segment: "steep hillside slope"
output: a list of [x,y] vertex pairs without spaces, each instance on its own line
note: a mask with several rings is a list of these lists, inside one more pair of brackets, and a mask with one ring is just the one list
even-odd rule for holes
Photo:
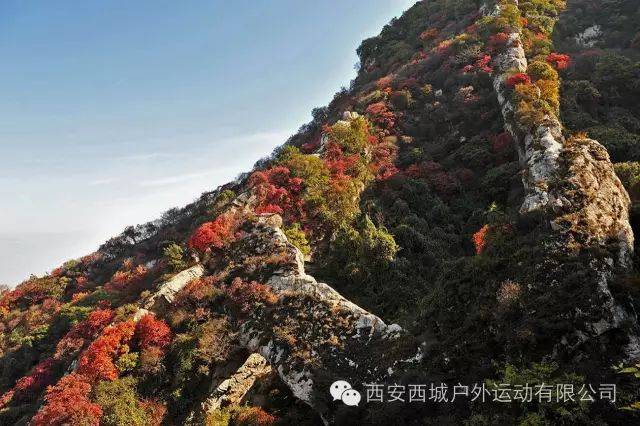
[[[634,232],[640,224],[640,42],[638,0],[573,1],[547,0],[432,0],[419,2],[359,47],[360,69],[350,88],[337,93],[328,107],[313,110],[313,120],[250,172],[154,222],[129,228],[83,259],[68,262],[45,277],[34,277],[1,296],[0,424],[329,424],[628,424],[637,420],[639,389],[634,364],[640,356],[640,331],[636,314],[640,300]],[[456,385],[485,385],[487,401],[430,397],[421,403],[371,402],[365,384],[396,386],[438,383],[452,391]],[[511,402],[495,402],[501,383],[514,387],[550,385],[553,400],[522,402],[510,388]],[[601,384],[616,384],[618,399],[558,399],[564,384],[598,393]],[[333,400],[328,388],[335,380],[346,380],[363,394],[358,408]]]

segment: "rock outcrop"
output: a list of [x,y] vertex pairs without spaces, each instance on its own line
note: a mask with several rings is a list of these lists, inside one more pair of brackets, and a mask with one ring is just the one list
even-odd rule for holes
[[156,292],[146,300],[143,302],[143,309],[159,312],[163,311],[168,305],[172,303],[176,294],[190,282],[195,279],[199,278],[204,274],[205,270],[203,266],[198,264],[180,272],[159,286]]
[[[638,357],[638,326],[635,317],[627,312],[613,297],[609,288],[611,281],[616,273],[630,268],[633,249],[633,234],[629,221],[630,200],[628,195],[614,171],[606,149],[595,140],[584,138],[565,139],[559,117],[547,112],[543,119],[531,127],[518,121],[515,114],[516,108],[511,98],[511,90],[506,83],[509,76],[517,72],[526,73],[528,66],[520,32],[514,31],[509,34],[505,47],[494,61],[495,71],[493,84],[502,112],[505,128],[516,142],[522,173],[522,180],[525,192],[520,211],[523,215],[538,212],[546,218],[557,241],[556,247],[559,252],[567,251],[574,255],[595,248],[607,249],[612,255],[603,259],[594,259],[583,266],[586,270],[590,270],[595,278],[594,290],[603,302],[592,314],[599,320],[587,323],[585,329],[577,331],[570,346],[574,348],[594,337],[598,337],[608,331],[616,329],[624,323],[631,324],[628,336],[629,342],[626,352],[627,358],[632,359]],[[498,16],[501,12],[500,4],[493,7],[485,5],[481,11],[487,16]],[[555,282],[558,278],[551,272],[546,281]]]
[[[259,217],[242,239],[233,244],[227,256],[235,262],[233,273],[257,272],[252,265],[275,254],[281,259],[276,270],[267,270],[265,280],[278,298],[278,303],[266,309],[255,309],[241,326],[240,341],[249,351],[259,353],[271,366],[296,397],[310,405],[328,423],[337,404],[332,402],[328,391],[330,383],[336,380],[346,380],[358,385],[375,381],[383,381],[404,362],[409,363],[421,360],[418,347],[405,344],[408,338],[397,325],[388,325],[379,318],[346,299],[325,283],[320,283],[305,273],[303,256],[297,248],[290,243],[278,225],[281,221],[277,215],[264,215]],[[212,273],[225,264],[224,259],[215,259],[207,266]]]
[[258,381],[264,379],[273,373],[272,369],[265,359],[257,353],[252,353],[246,360],[233,374],[223,381],[212,390],[208,398],[202,403],[199,408],[188,417],[187,424],[203,424],[207,414],[225,407],[242,404],[247,394]]

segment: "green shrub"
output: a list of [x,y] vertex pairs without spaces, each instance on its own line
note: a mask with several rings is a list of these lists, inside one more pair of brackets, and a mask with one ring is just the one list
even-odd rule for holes
[[184,252],[183,248],[179,245],[175,243],[172,243],[163,249],[163,256],[165,261],[173,273],[174,272],[178,272],[183,270],[188,266],[184,259]]
[[311,252],[311,248],[307,240],[306,235],[302,229],[301,230],[300,224],[296,222],[292,225],[284,228],[284,232],[289,242],[296,246],[304,255],[309,255]]
[[101,406],[103,413],[100,424],[106,426],[119,426],[123,425],[138,426],[146,426],[150,423],[146,412],[140,403],[135,390],[136,380],[131,377],[126,377],[110,381],[102,381],[97,384],[94,389],[94,400]]

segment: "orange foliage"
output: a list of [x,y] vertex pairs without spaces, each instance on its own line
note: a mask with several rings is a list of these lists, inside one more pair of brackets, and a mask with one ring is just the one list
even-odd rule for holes
[[141,349],[146,349],[153,346],[163,349],[171,342],[171,332],[165,321],[158,319],[152,314],[147,314],[136,324],[135,331],[135,336]]
[[558,70],[564,70],[569,67],[571,61],[570,56],[565,54],[552,53],[547,56],[546,61],[550,64],[554,66]]
[[123,264],[123,269],[116,272],[112,277],[109,283],[104,286],[107,291],[122,291],[126,289],[135,289],[135,286],[141,283],[146,276],[148,271],[144,265],[139,265],[134,268],[131,261],[125,261]]
[[128,350],[127,344],[133,335],[136,327],[134,321],[127,321],[118,323],[105,329],[100,337],[93,342],[82,355],[78,363],[77,372],[87,377],[92,381],[101,379],[104,380],[113,380],[117,378],[119,373],[114,363],[114,359]]
[[159,402],[152,400],[145,400],[141,402],[141,406],[147,414],[147,417],[149,421],[149,426],[160,426],[164,418],[166,411],[166,406]]
[[238,426],[271,426],[275,424],[277,419],[272,415],[268,413],[259,407],[248,407],[238,412],[234,417],[234,424]]
[[486,240],[489,230],[489,225],[485,225],[473,235],[472,240],[475,246],[476,254],[482,254],[482,253],[486,247]]
[[49,387],[45,396],[45,404],[41,410],[33,417],[31,424],[34,426],[52,426],[75,425],[98,426],[102,414],[102,410],[99,405],[91,402],[88,397],[91,390],[91,385],[87,382],[85,378],[78,374],[72,373],[62,378],[55,386]]
[[509,35],[503,32],[502,32],[489,36],[488,46],[489,50],[493,52],[497,51],[503,48],[506,44],[509,39]]
[[228,295],[239,308],[242,313],[247,313],[254,309],[257,303],[261,303],[271,305],[277,302],[277,296],[272,292],[271,287],[253,281],[248,283],[243,281],[238,277],[236,277],[227,289]]
[[376,124],[386,129],[391,129],[395,126],[396,122],[396,117],[394,113],[390,111],[385,103],[381,101],[382,102],[373,103],[368,106],[365,112],[369,115],[372,121]]
[[424,41],[429,40],[435,38],[438,34],[438,30],[435,28],[431,28],[422,32],[419,36],[420,39]]
[[509,77],[506,81],[507,86],[513,88],[517,85],[520,84],[528,84],[532,83],[530,78],[527,74],[523,73],[516,73]]
[[381,90],[390,87],[393,81],[393,76],[389,75],[382,77],[376,81],[376,84],[377,88]]
[[214,221],[205,223],[199,227],[188,241],[188,246],[199,251],[204,252],[212,248],[220,248],[234,240],[234,230],[236,225],[234,218],[226,213],[217,217]]

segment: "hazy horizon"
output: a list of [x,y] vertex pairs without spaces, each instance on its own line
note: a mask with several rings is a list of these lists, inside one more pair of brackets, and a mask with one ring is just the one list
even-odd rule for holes
[[14,285],[32,274],[42,274],[68,260],[94,251],[103,241],[121,232],[125,226],[151,221],[168,209],[184,205],[247,170],[310,119],[311,108],[327,104],[337,90],[355,76],[356,48],[363,39],[377,34],[383,25],[415,2],[401,0],[302,2],[280,0],[266,3],[248,2],[195,1],[185,5],[166,1],[112,1],[107,5],[97,1],[42,3],[11,0],[0,5],[0,50],[9,61],[2,67],[0,85],[4,95],[0,107],[0,194],[4,203],[0,208],[0,283]]

